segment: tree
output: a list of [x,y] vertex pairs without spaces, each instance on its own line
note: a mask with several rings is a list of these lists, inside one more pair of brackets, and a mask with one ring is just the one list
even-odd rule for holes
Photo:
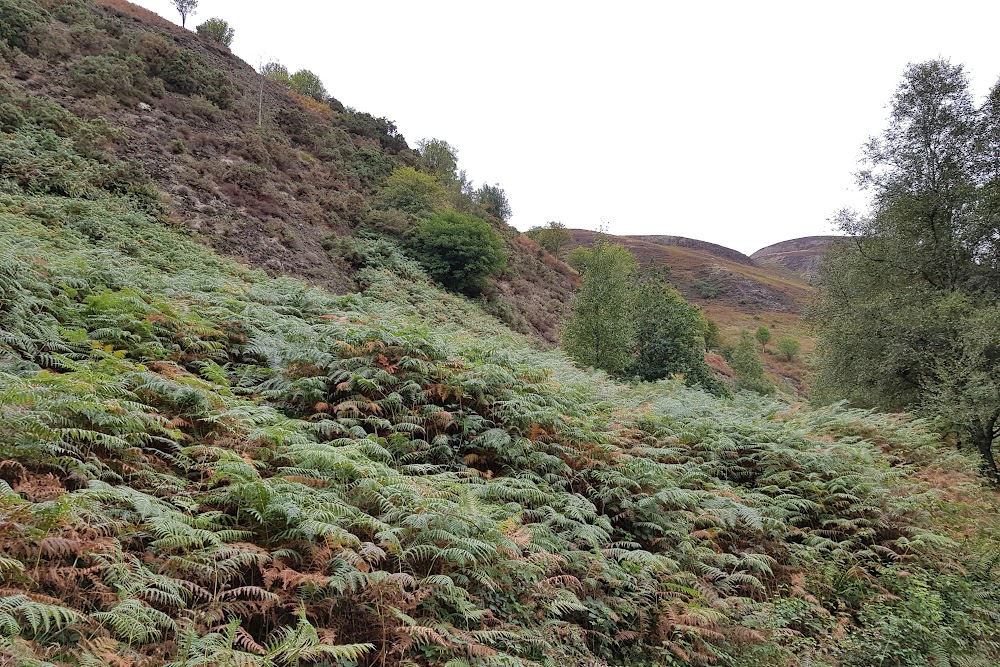
[[699,315],[701,324],[702,334],[704,341],[706,350],[716,350],[720,348],[722,344],[720,331],[718,325],[699,309]]
[[500,274],[506,267],[509,253],[501,237],[489,224],[480,218],[451,211],[445,211],[422,221],[416,231],[412,244],[416,259],[423,265],[433,278],[449,288],[471,295],[478,295],[487,284],[490,278]]
[[765,374],[762,362],[754,344],[754,339],[748,330],[742,330],[740,343],[726,355],[727,361],[737,377],[736,388],[764,394],[770,394],[774,392],[774,386]]
[[794,338],[787,337],[779,339],[776,343],[777,351],[788,361],[792,361],[799,352],[800,350],[800,342]]
[[321,102],[326,101],[329,96],[320,78],[314,73],[305,69],[301,69],[290,76],[288,83],[291,89],[300,94],[314,99]]
[[511,207],[504,191],[498,184],[491,185],[485,184],[475,191],[473,198],[483,209],[486,213],[502,221],[506,221],[511,217],[512,213]]
[[703,318],[698,308],[688,303],[662,274],[653,274],[640,281],[634,292],[634,315],[635,329],[634,358],[628,372],[640,379],[650,381],[681,374],[688,385],[701,385],[704,389],[717,393],[722,390],[722,386],[707,364],[704,357]]
[[378,194],[377,201],[379,208],[400,210],[416,216],[423,217],[442,209],[446,205],[448,193],[442,184],[432,176],[415,170],[411,167],[401,167],[393,171]]
[[418,149],[424,163],[428,170],[447,184],[452,183],[457,180],[457,149],[444,140],[438,139],[423,139],[417,142]]
[[290,75],[286,66],[276,61],[272,61],[265,64],[261,68],[261,74],[268,79],[282,84],[287,86],[290,82]]
[[579,258],[583,282],[580,292],[573,301],[571,315],[563,330],[562,345],[568,355],[580,364],[602,369],[613,374],[623,373],[632,364],[635,335],[633,315],[634,307],[633,281],[638,265],[632,253],[622,246],[610,244],[602,240],[597,242],[592,248],[581,248],[574,251]]
[[554,256],[558,256],[562,249],[572,241],[572,232],[561,222],[550,221],[543,226],[535,226],[528,230],[525,234]]
[[182,20],[182,27],[186,27],[186,19],[188,16],[196,13],[198,5],[198,0],[171,0],[175,8],[179,13]]
[[836,220],[850,238],[831,253],[819,274],[824,296],[811,315],[819,327],[820,371],[817,388],[829,396],[887,410],[912,410],[936,417],[979,449],[987,474],[997,475],[992,443],[1000,434],[1000,356],[995,326],[1000,300],[1000,85],[996,86],[981,108],[975,108],[963,68],[942,59],[908,66],[895,95],[888,129],[868,143],[859,181],[871,194],[871,209],[866,216],[843,211]]
[[235,33],[233,28],[225,20],[218,18],[211,18],[196,27],[198,34],[204,36],[228,47],[230,46],[234,38]]
[[761,325],[756,330],[754,335],[758,343],[760,343],[762,351],[766,351],[766,345],[772,339],[772,334],[769,328],[765,325]]

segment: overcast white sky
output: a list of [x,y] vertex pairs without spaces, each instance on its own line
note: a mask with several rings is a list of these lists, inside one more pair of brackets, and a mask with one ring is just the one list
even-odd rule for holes
[[[412,146],[423,137],[443,138],[459,149],[459,164],[477,184],[498,182],[506,191],[520,230],[555,219],[573,227],[596,229],[604,220],[614,234],[673,234],[708,240],[746,252],[786,239],[832,231],[827,219],[841,206],[863,204],[852,177],[864,140],[884,127],[888,103],[907,63],[943,56],[966,65],[976,92],[982,95],[1000,76],[1000,50],[995,46],[1000,3],[979,1],[809,2],[604,2],[513,0],[497,3],[443,0],[356,0],[351,2],[203,0],[188,27],[217,15],[236,28],[233,51],[247,61],[278,60],[293,70],[307,67],[321,76],[329,92],[348,106],[393,120]],[[138,0],[141,5],[180,23],[170,0]]]

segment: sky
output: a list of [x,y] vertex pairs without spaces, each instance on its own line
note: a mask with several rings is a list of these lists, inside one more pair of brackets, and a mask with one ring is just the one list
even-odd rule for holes
[[[589,230],[604,225],[612,234],[669,234],[711,241],[748,253],[781,240],[835,232],[829,220],[842,207],[865,209],[866,196],[853,185],[863,142],[886,127],[888,105],[907,63],[942,57],[965,65],[975,93],[982,96],[1000,77],[1000,50],[995,47],[1000,3],[973,1],[724,2],[507,0],[500,3],[441,0],[358,0],[354,2],[201,0],[188,28],[217,15],[235,28],[234,53],[251,63],[276,59],[293,71],[304,67],[320,75],[329,93],[348,106],[393,120],[412,147],[421,138],[442,138],[458,149],[459,165],[476,184],[497,183],[505,190],[514,212],[511,223],[522,230],[551,221]],[[171,0],[138,0],[138,4],[180,23]]]

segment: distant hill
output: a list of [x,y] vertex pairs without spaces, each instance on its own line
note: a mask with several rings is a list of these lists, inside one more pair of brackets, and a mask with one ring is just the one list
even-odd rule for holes
[[[670,265],[672,281],[687,299],[704,306],[721,307],[747,313],[800,313],[814,291],[804,280],[769,266],[760,266],[752,258],[736,251],[719,245],[676,236],[622,236],[613,238],[633,252],[643,266]],[[572,246],[591,245],[600,236],[596,231],[574,229]]]
[[752,258],[738,251],[717,244],[681,236],[659,235],[627,235],[630,238],[666,246],[672,246],[704,250],[727,260],[747,265],[754,265]]
[[765,247],[753,253],[750,257],[757,265],[786,270],[808,279],[812,278],[816,275],[824,255],[831,243],[842,237],[832,236],[810,236],[785,241]]

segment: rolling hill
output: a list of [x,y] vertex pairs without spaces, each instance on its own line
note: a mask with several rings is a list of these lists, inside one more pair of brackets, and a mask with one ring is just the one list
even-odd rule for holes
[[832,236],[813,236],[794,239],[771,245],[754,252],[750,257],[759,266],[768,267],[793,273],[807,280],[814,278],[822,261],[823,255],[830,246],[842,237]]

